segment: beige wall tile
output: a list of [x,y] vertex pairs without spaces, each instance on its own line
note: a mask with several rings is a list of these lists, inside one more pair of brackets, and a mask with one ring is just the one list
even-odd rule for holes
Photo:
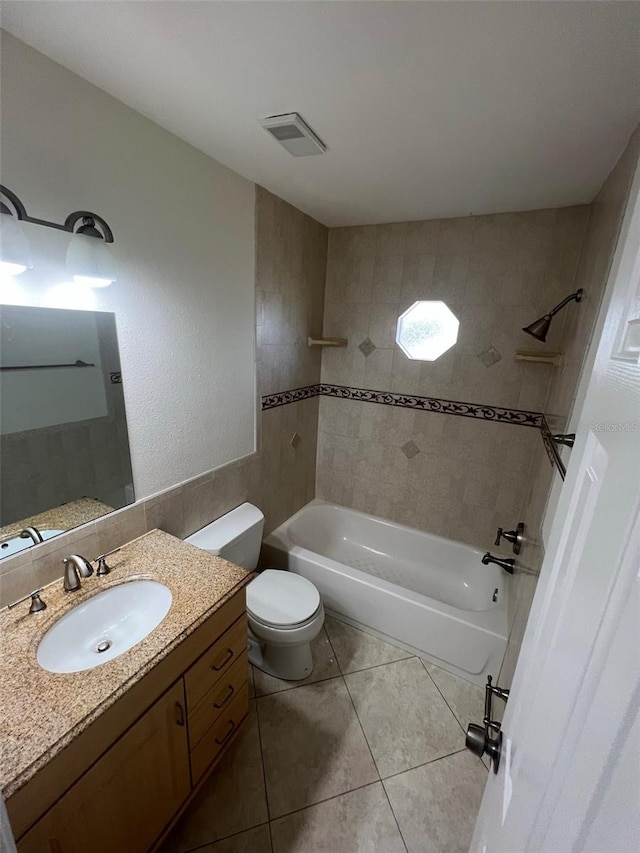
[[116,548],[142,535],[147,532],[144,504],[139,503],[103,517],[95,522],[98,551],[103,554]]
[[147,531],[158,528],[179,538],[183,538],[185,534],[183,494],[183,487],[179,485],[149,498],[144,502]]
[[0,607],[4,607],[30,592],[36,588],[31,549],[28,549],[12,557],[3,559],[0,563]]

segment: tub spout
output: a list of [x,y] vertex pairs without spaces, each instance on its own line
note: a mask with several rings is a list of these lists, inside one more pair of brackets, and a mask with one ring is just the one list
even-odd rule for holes
[[511,558],[501,558],[493,556],[490,552],[486,552],[482,558],[482,563],[486,565],[493,563],[497,565],[510,574],[514,572],[515,559]]

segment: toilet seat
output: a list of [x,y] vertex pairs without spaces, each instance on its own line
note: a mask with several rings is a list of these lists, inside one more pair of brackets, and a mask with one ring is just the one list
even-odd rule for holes
[[321,607],[320,595],[314,585],[302,576],[282,570],[266,569],[247,586],[247,612],[256,622],[265,626],[284,630],[302,627],[316,618]]

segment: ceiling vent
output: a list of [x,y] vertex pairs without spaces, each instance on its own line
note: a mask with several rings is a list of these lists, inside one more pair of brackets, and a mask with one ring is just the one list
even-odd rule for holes
[[297,113],[291,113],[282,115],[272,116],[262,119],[261,123],[267,132],[271,135],[292,155],[297,157],[321,154],[325,153],[327,147]]

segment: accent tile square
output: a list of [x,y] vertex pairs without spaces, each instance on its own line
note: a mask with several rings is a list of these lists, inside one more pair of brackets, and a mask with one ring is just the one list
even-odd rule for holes
[[368,336],[358,347],[365,357],[369,356],[373,352],[377,349],[375,345]]
[[413,440],[409,440],[400,448],[407,459],[412,459],[421,452],[420,448],[417,445]]
[[502,360],[502,355],[495,347],[491,346],[489,348],[477,354],[477,358],[488,368]]
[[302,440],[300,435],[296,432],[292,437],[290,441],[290,445],[296,450],[299,446]]

